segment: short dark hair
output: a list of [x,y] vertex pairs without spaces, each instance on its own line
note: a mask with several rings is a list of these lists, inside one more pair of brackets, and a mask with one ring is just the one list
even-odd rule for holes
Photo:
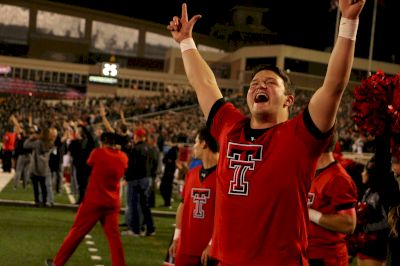
[[292,83],[289,77],[286,72],[279,68],[279,67],[272,65],[264,64],[263,64],[256,66],[253,70],[251,75],[251,79],[253,79],[255,75],[259,72],[264,70],[268,70],[273,72],[279,76],[283,80],[285,89],[285,94],[288,95],[295,95],[295,88]]
[[116,138],[115,133],[107,132],[103,132],[101,135],[100,139],[102,144],[106,145],[110,145],[111,146],[116,144]]
[[199,140],[204,141],[205,141],[209,149],[214,153],[220,152],[219,151],[219,146],[217,142],[213,136],[212,136],[207,127],[202,127],[198,132]]
[[120,131],[125,134],[126,132],[127,134],[128,128],[126,124],[125,124],[121,124],[120,127]]

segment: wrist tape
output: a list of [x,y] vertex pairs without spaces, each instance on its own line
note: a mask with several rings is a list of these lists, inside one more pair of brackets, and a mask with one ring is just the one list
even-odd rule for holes
[[359,21],[358,19],[349,19],[342,17],[341,18],[340,23],[338,36],[349,39],[354,40],[352,41],[356,40],[357,31],[358,27]]
[[188,50],[193,49],[197,49],[196,45],[193,39],[194,38],[187,38],[183,40],[180,43],[180,48],[182,53]]

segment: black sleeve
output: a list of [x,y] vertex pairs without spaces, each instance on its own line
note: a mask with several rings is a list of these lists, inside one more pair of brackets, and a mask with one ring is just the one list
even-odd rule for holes
[[303,120],[307,129],[316,139],[321,140],[325,139],[331,135],[334,127],[333,127],[328,131],[324,133],[321,132],[317,127],[314,122],[313,122],[308,109],[308,105],[304,110],[303,115]]
[[213,120],[217,112],[225,102],[224,98],[221,98],[217,100],[213,105],[208,116],[207,123],[207,127],[210,128]]

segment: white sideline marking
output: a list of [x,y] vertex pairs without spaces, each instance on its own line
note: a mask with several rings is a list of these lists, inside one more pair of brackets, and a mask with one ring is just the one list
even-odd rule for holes
[[91,259],[94,260],[102,260],[102,257],[101,256],[91,255]]
[[69,183],[65,182],[64,183],[64,189],[66,190],[67,196],[71,204],[72,202],[72,204],[76,203],[76,199],[74,197],[71,192],[70,185]]
[[[98,249],[93,246],[95,246],[95,242],[90,240],[86,240],[86,243],[89,247],[88,246],[88,250],[90,253],[94,253],[98,252]],[[90,255],[91,260],[96,261],[101,261],[102,259],[102,257],[97,255]],[[88,234],[84,236],[86,237],[84,238],[88,239],[92,239],[92,236],[89,234]],[[97,264],[94,266],[103,266],[105,265]],[[91,245],[93,247],[90,247]]]
[[0,192],[4,189],[13,178],[14,176],[14,171],[13,169],[11,173],[7,173],[1,172],[0,175]]

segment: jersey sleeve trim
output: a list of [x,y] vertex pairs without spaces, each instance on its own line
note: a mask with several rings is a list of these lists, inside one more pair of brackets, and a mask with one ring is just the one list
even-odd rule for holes
[[210,128],[212,124],[212,122],[217,112],[225,102],[224,98],[220,98],[214,103],[210,111],[207,121],[207,127]]
[[351,209],[355,207],[355,202],[351,202],[353,203],[340,204],[342,205],[335,206],[335,210],[338,211],[346,210]]
[[320,131],[312,120],[312,119],[307,106],[304,110],[303,115],[303,120],[306,127],[312,136],[318,140],[324,140],[333,134],[332,133],[332,132],[334,128],[334,125],[331,129],[324,133]]

